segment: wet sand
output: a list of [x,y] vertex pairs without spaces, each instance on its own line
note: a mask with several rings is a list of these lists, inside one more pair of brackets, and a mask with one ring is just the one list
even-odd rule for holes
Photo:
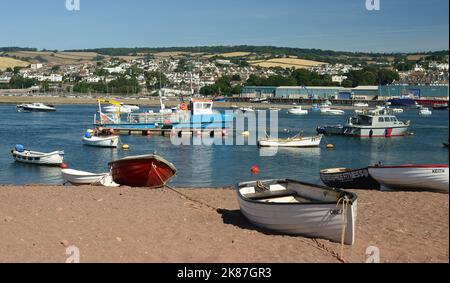
[[[176,189],[188,198],[168,189],[152,190],[128,188],[33,186],[2,186],[0,190],[0,262],[47,262],[64,263],[68,257],[66,247],[74,245],[80,250],[80,262],[210,263],[246,263],[250,262],[263,263],[271,262],[284,263],[340,262],[336,257],[341,245],[324,240],[314,240],[301,237],[277,235],[255,228],[240,214],[233,189]],[[356,191],[359,195],[356,245],[345,247],[344,262],[366,262],[366,249],[371,245],[379,248],[381,262],[449,262],[449,206],[448,195],[422,192],[398,192],[386,193],[374,191]]]

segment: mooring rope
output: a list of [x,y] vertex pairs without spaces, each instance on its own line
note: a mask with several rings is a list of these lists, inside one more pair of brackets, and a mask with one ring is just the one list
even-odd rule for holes
[[341,231],[341,241],[340,254],[340,258],[343,262],[344,260],[344,255],[343,257],[344,252],[345,236],[346,229],[347,225],[347,209],[350,201],[348,197],[346,196],[339,198],[337,205],[338,208],[340,204],[342,204],[343,213],[342,211]]

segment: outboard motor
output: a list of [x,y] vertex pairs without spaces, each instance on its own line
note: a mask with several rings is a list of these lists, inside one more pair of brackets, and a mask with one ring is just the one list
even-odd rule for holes
[[18,145],[15,145],[15,149],[16,151],[21,153],[24,152],[24,146],[20,144],[16,144]]

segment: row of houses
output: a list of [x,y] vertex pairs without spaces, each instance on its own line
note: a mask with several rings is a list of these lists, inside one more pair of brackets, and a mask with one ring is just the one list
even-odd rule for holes
[[305,99],[309,98],[320,99],[336,99],[375,100],[390,97],[397,97],[407,95],[411,95],[418,97],[433,99],[449,99],[449,85],[388,85],[386,86],[359,86],[354,88],[334,87],[323,87],[317,86],[311,87],[307,86],[271,87],[248,86],[244,87],[241,96],[245,98],[274,98]]

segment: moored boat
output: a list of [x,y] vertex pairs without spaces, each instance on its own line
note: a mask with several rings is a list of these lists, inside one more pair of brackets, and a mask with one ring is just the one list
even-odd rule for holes
[[323,136],[321,135],[310,137],[304,137],[300,135],[297,135],[297,136],[290,138],[283,139],[279,138],[269,138],[271,137],[260,139],[258,142],[259,146],[264,147],[319,147]]
[[56,110],[56,108],[52,105],[46,105],[42,103],[34,103],[30,104],[25,104],[17,105],[17,107],[19,111],[32,112],[55,112]]
[[449,104],[447,103],[437,103],[433,104],[433,109],[436,110],[445,110],[449,109]]
[[301,235],[306,237],[327,239],[336,242],[343,242],[348,245],[352,245],[355,240],[355,226],[357,210],[357,196],[353,193],[292,180],[270,180],[241,183],[237,185],[237,198],[242,214],[254,225],[280,233],[294,235]]
[[115,187],[120,186],[114,182],[110,173],[103,173],[99,174],[81,171],[70,169],[62,169],[61,171],[63,178],[65,181],[77,186],[84,185],[100,185],[108,187]]
[[11,153],[15,161],[23,163],[39,165],[57,166],[63,163],[64,159],[64,151],[56,151],[48,153],[37,152],[35,151],[27,150],[21,145],[16,145],[14,150],[11,150]]
[[320,171],[320,177],[323,183],[327,186],[335,188],[348,189],[380,189],[380,184],[370,176],[368,168],[357,169],[341,168],[334,168],[330,169],[325,169]]
[[381,184],[381,190],[426,190],[438,192],[444,192],[448,193],[449,189],[449,174],[448,165],[408,164],[407,165],[393,166],[387,166],[377,165],[369,167],[369,175]]
[[111,162],[109,164],[114,182],[123,185],[134,187],[142,187],[157,188],[162,187],[173,178],[177,171],[176,167],[171,163],[164,159],[163,157],[151,154],[152,155],[132,156]]
[[333,109],[328,107],[321,107],[320,112],[322,113],[320,114],[329,115],[344,115],[345,113],[345,111],[337,109]]
[[430,116],[432,115],[432,111],[429,110],[429,108],[423,107],[422,106],[419,110],[418,114],[420,115],[418,116]]
[[112,135],[108,136],[97,135],[93,134],[94,133],[89,131],[83,136],[82,140],[85,145],[95,147],[116,148],[118,147],[119,140],[119,136]]
[[302,106],[294,106],[294,107],[288,110],[289,115],[290,114],[297,115],[307,115],[308,113],[308,111],[303,109],[302,110]]

